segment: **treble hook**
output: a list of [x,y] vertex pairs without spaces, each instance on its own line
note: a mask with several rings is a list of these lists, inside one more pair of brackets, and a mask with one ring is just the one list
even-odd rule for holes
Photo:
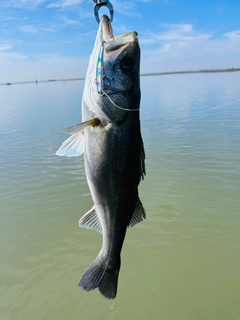
[[109,23],[111,23],[113,21],[114,13],[113,7],[111,3],[110,4],[109,0],[92,0],[96,3],[94,7],[94,11],[95,17],[98,23],[100,23],[99,15],[98,13],[99,9],[103,6],[105,6],[109,9],[110,13],[110,18]]

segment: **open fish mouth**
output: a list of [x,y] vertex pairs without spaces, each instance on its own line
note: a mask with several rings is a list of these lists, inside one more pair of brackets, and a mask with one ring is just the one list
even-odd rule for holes
[[134,31],[123,34],[122,35],[114,36],[112,27],[108,16],[104,15],[102,18],[101,22],[102,36],[102,43],[104,43],[105,52],[108,53],[118,50],[123,47],[129,44],[131,44],[138,41],[138,36],[137,32]]

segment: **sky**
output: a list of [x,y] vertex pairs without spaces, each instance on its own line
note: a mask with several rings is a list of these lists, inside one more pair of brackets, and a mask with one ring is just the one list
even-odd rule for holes
[[[216,1],[194,0],[111,0],[114,10],[114,19],[112,24],[115,36],[133,30],[138,32],[141,51],[141,73],[229,68],[240,68],[240,0],[222,0]],[[91,53],[98,27],[93,11],[94,5],[93,0],[0,0],[0,83],[19,81],[77,78],[85,76],[89,57]],[[98,14],[109,14],[108,8],[101,8]]]

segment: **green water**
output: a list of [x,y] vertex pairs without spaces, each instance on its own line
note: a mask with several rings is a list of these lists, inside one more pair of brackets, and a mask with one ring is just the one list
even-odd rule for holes
[[141,113],[142,132],[146,151],[147,176],[140,186],[140,196],[147,213],[147,219],[127,232],[122,253],[122,259],[117,298],[113,301],[105,300],[97,290],[85,294],[77,285],[80,276],[95,258],[101,246],[101,235],[78,227],[78,220],[93,205],[86,181],[82,158],[58,158],[54,154],[66,136],[58,132],[81,121],[80,106],[83,86],[83,82],[54,83],[7,86],[0,86],[0,280],[0,320],[32,320],[119,319],[214,320],[240,319],[240,73],[198,74],[145,77],[141,79],[142,94]]

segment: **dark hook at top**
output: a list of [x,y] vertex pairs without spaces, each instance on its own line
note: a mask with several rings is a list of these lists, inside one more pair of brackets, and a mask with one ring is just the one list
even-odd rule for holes
[[99,24],[100,22],[100,20],[98,12],[99,10],[102,6],[106,6],[109,10],[110,14],[110,19],[109,23],[111,23],[113,21],[114,13],[113,7],[109,0],[92,0],[96,3],[94,7],[94,14],[96,19]]

